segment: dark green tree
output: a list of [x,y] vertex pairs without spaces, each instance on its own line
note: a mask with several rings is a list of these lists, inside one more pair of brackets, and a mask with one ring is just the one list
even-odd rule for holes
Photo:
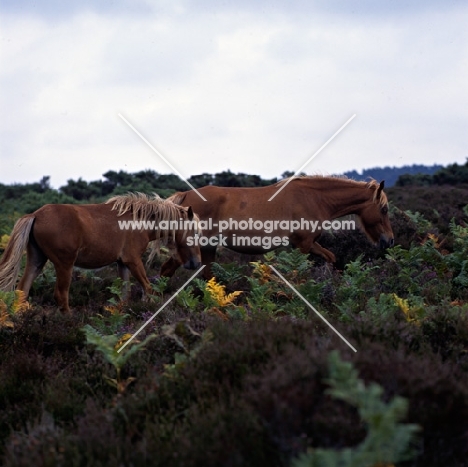
[[67,182],[67,185],[60,187],[60,192],[75,199],[75,200],[82,201],[88,200],[94,197],[100,197],[101,193],[96,186],[91,185],[80,177],[78,180],[69,179]]
[[192,176],[188,178],[188,181],[196,188],[200,188],[204,186],[210,185],[214,184],[213,183],[214,178],[212,174],[204,173],[203,174],[197,175]]

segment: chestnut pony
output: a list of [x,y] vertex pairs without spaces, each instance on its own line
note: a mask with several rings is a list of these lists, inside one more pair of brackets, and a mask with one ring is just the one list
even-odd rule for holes
[[15,225],[9,242],[0,261],[0,290],[14,290],[20,267],[23,250],[27,248],[27,261],[25,270],[17,288],[27,295],[34,280],[41,271],[48,259],[53,263],[56,271],[56,282],[54,296],[61,310],[69,313],[69,290],[74,266],[89,269],[101,268],[117,261],[119,276],[126,282],[129,278],[129,271],[138,280],[147,294],[151,289],[141,257],[151,241],[150,261],[158,252],[160,241],[167,244],[174,261],[188,269],[197,269],[201,264],[201,255],[199,247],[186,245],[188,236],[200,232],[174,229],[170,231],[151,228],[143,229],[121,229],[119,223],[133,221],[144,221],[199,220],[190,207],[183,207],[162,199],[158,196],[150,197],[139,193],[113,197],[105,203],[84,205],[52,204],[46,205],[34,212],[20,218]]
[[[353,214],[359,217],[362,228],[370,240],[382,248],[393,246],[394,238],[388,215],[388,200],[383,190],[384,180],[380,184],[374,180],[367,182],[356,181],[342,177],[314,176],[301,176],[283,180],[267,187],[249,188],[206,186],[198,190],[208,201],[203,201],[195,191],[180,192],[173,195],[168,199],[183,206],[191,205],[202,221],[203,234],[208,237],[218,236],[220,244],[240,253],[261,254],[285,244],[289,244],[300,249],[304,254],[313,253],[319,255],[329,262],[335,262],[335,255],[317,242],[321,232],[320,227],[322,222]],[[267,222],[278,221],[273,232],[268,234],[261,230],[228,228],[222,231],[223,243],[219,237],[219,222],[227,219],[243,220],[245,225],[247,220]],[[210,264],[214,261],[217,246],[215,241],[210,244],[201,246],[202,260],[205,265],[204,273],[205,279],[211,276]],[[294,230],[282,228],[280,221],[297,221],[302,219],[318,221],[318,228],[313,232],[309,229]],[[176,259],[171,258],[162,265],[161,275],[171,276],[180,265]],[[278,244],[261,244],[257,235],[275,237],[285,240]],[[256,246],[236,243],[238,236],[257,237]],[[267,201],[288,181],[288,185],[270,201]],[[205,225],[211,219],[212,227]]]

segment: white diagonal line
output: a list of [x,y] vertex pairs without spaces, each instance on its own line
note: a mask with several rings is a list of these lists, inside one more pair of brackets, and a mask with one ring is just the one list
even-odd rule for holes
[[357,351],[339,332],[320,314],[302,295],[283,277],[277,269],[270,265],[268,265],[294,292],[326,323],[354,352],[358,352]]
[[301,171],[305,166],[309,164],[311,160],[317,156],[340,132],[357,116],[354,113],[346,122],[346,123],[341,126],[320,148],[298,169],[293,176],[289,178],[290,179],[279,188],[268,200],[269,201],[276,197],[276,195],[280,193]]
[[194,273],[177,291],[168,301],[161,306],[153,316],[149,318],[150,319],[136,331],[130,339],[126,341],[124,345],[118,349],[117,353],[120,353],[143,329],[163,310],[182,290],[198,275],[201,270],[206,266],[204,265]]
[[131,124],[128,120],[119,113],[118,116],[138,135],[157,155],[174,171],[175,171],[180,178],[205,201],[207,201],[195,187],[185,178],[182,175],[159,151]]

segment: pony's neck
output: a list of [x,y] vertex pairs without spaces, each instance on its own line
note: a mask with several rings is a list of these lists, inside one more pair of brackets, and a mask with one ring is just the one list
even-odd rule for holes
[[326,207],[330,219],[334,219],[351,214],[360,214],[365,206],[370,202],[372,195],[371,189],[367,188],[365,184],[344,180],[337,179],[320,184],[318,188],[322,193],[321,197],[321,204]]

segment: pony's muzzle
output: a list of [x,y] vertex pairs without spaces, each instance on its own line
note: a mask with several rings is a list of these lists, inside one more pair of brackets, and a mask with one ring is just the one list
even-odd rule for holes
[[386,249],[394,246],[394,239],[393,237],[389,238],[386,235],[382,234],[380,238],[379,245],[381,249]]
[[183,265],[185,269],[193,270],[198,269],[201,265],[202,263],[195,258],[192,258]]

